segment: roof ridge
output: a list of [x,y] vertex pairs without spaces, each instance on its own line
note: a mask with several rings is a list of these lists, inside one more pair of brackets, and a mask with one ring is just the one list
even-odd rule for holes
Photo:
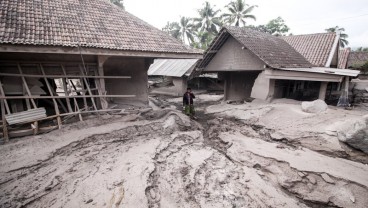
[[307,36],[318,35],[335,34],[336,36],[336,32],[322,32],[324,33],[320,32],[322,33],[317,33],[303,34],[294,35],[293,33],[293,35],[283,36],[278,36],[281,38],[293,37],[298,36]]

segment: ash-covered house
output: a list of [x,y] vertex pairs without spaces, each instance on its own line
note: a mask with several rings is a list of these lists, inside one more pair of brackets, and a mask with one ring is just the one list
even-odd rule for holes
[[165,94],[177,96],[182,95],[186,91],[187,87],[187,83],[194,69],[198,59],[156,59],[150,67],[148,71],[148,75],[150,79],[156,79],[158,85],[164,85],[153,90],[153,91],[161,94]]
[[[331,44],[337,46],[329,46],[328,54],[323,52],[324,58],[318,58],[323,53],[313,55],[308,58],[318,60],[318,65],[312,63],[296,49],[297,43],[294,47],[282,38],[277,37],[251,29],[228,26],[223,28],[205,53],[202,61],[197,64],[196,73],[211,72],[218,72],[220,77],[225,80],[225,100],[243,100],[250,97],[265,100],[270,100],[274,98],[291,98],[301,100],[325,99],[328,83],[333,82],[338,83],[342,82],[344,77],[349,76],[357,76],[358,72],[352,70],[329,68],[330,66],[337,65],[338,59],[337,37],[330,38]],[[317,45],[316,49],[322,47]]]
[[352,93],[351,94],[351,101],[352,99],[354,105],[364,105],[366,108],[368,105],[368,73],[364,67],[363,66],[368,63],[368,52],[360,51],[351,51],[350,48],[347,48],[339,51],[342,55],[341,57],[340,66],[338,67],[360,70],[361,72],[359,76],[356,79],[352,79],[350,89]]
[[[108,108],[109,103],[143,105],[148,104],[147,76],[147,70],[155,58],[202,58],[201,54],[189,48],[174,38],[105,0],[93,0],[87,1],[71,0],[55,1],[45,0],[41,1],[33,0],[22,1],[12,0],[1,0],[0,5],[0,90],[3,114],[10,115],[24,111],[45,107],[47,116],[59,117],[68,114],[75,114],[85,111],[96,111]],[[64,92],[57,92],[56,81],[61,80]],[[29,112],[25,117],[35,120]],[[25,121],[19,119],[14,122]]]

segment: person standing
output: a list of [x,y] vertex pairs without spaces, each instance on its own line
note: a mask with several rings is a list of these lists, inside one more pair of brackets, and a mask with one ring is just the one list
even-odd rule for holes
[[193,100],[195,97],[191,90],[191,88],[187,88],[187,90],[185,94],[183,96],[183,107],[185,114],[194,118],[195,113],[194,109]]

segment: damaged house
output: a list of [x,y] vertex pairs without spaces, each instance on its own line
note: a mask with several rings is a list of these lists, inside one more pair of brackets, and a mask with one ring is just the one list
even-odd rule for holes
[[194,69],[198,59],[156,59],[150,67],[148,71],[148,76],[151,78],[158,78],[157,85],[163,85],[153,91],[161,94],[165,94],[177,96],[181,96],[185,92],[187,88],[187,83]]
[[[56,120],[57,126],[47,123],[47,128],[61,127],[63,116],[78,115],[82,121],[82,113],[108,111],[111,103],[145,106],[148,102],[147,77],[147,70],[155,58],[201,58],[201,54],[187,47],[179,41],[105,0],[80,1],[76,0],[51,1],[47,0],[41,1],[31,0],[27,1],[4,0],[0,2],[0,88],[2,119],[2,125],[5,137],[7,133],[7,124],[12,125],[24,124],[32,122],[32,133],[42,132],[46,128],[39,123],[44,120]],[[13,126],[10,126],[10,134]]]
[[328,86],[328,83],[340,83],[346,80],[343,88],[348,89],[349,79],[344,79],[344,77],[354,77],[358,75],[358,71],[344,69],[330,68],[331,67],[336,67],[338,63],[338,35],[334,34],[328,34],[324,37],[317,36],[315,40],[322,39],[321,42],[313,44],[309,43],[301,43],[297,36],[292,39],[281,38],[247,28],[243,28],[227,26],[222,29],[206,51],[203,60],[197,64],[197,73],[218,72],[219,76],[225,80],[225,100],[243,100],[251,97],[266,100],[270,100],[274,98],[290,98],[300,100],[308,100],[321,99],[325,100]]

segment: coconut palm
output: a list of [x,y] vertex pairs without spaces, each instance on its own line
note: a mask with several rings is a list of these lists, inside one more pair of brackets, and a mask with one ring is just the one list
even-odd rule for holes
[[185,17],[181,17],[180,21],[178,22],[171,22],[173,23],[168,22],[167,24],[162,30],[167,32],[172,36],[176,38],[181,40],[183,42],[189,44],[189,45],[193,43],[194,39],[194,26],[192,22],[192,19]]
[[221,27],[222,25],[220,18],[218,15],[220,11],[221,10],[216,10],[211,6],[209,2],[205,2],[204,6],[203,8],[198,10],[199,17],[198,18],[194,18],[196,29],[199,29],[199,31],[206,31],[212,34],[217,34],[218,32],[218,27]]
[[250,5],[246,4],[244,0],[237,0],[230,2],[226,7],[229,13],[224,13],[222,16],[224,20],[224,22],[230,25],[234,25],[238,27],[242,25],[245,26],[246,24],[246,19],[251,19],[256,20],[255,16],[250,14],[256,6],[257,5],[248,6]]
[[184,43],[186,43],[191,44],[194,40],[194,24],[192,23],[192,19],[190,18],[185,17],[181,17],[179,24],[181,38]]
[[210,33],[206,31],[197,31],[195,34],[196,40],[192,44],[193,47],[201,49],[206,50],[212,41],[215,36]]
[[180,27],[178,22],[167,22],[166,26],[163,28],[161,29],[171,35],[173,37],[180,40],[181,38],[180,31]]
[[342,32],[345,32],[345,29],[343,28],[338,27],[340,26],[336,26],[331,28],[326,29],[327,32],[340,32],[340,47],[344,48],[344,47],[348,45],[350,43],[346,40],[348,37],[349,36],[345,33]]

